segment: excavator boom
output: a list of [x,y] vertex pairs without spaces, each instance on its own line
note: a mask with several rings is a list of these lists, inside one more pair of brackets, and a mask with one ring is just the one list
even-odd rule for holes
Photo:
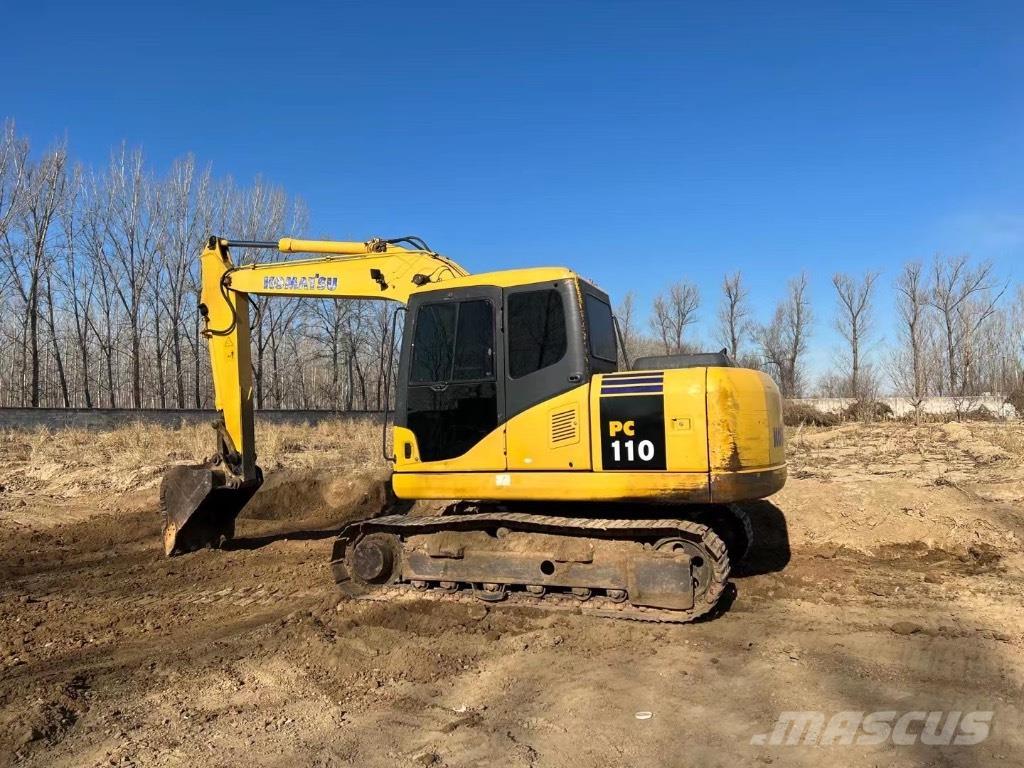
[[[215,399],[217,444],[216,454],[202,464],[175,467],[164,477],[161,488],[165,554],[174,554],[213,545],[233,536],[234,519],[262,483],[262,474],[256,463],[254,427],[254,394],[250,350],[249,296],[256,295],[305,297],[378,299],[406,303],[414,289],[469,274],[458,264],[432,251],[419,238],[374,239],[364,242],[326,241],[285,238],[278,241],[231,241],[211,236],[200,258],[201,296],[199,311],[204,323],[203,334],[209,341]],[[316,258],[234,264],[229,248],[319,254]]]

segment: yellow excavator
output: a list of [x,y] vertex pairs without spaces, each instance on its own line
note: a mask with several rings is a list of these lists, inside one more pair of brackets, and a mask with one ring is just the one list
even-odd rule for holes
[[[249,306],[252,296],[382,299],[403,304],[406,314],[401,342],[392,435],[392,492],[401,500],[463,500],[434,515],[389,514],[345,525],[333,546],[332,571],[341,589],[350,596],[381,599],[410,594],[429,599],[475,599],[573,608],[600,615],[652,621],[685,622],[712,611],[726,587],[731,559],[742,557],[750,542],[750,521],[737,503],[762,498],[779,490],[787,478],[780,394],[766,373],[735,367],[724,353],[659,357],[626,363],[608,295],[576,273],[563,267],[506,270],[474,275],[414,237],[347,242],[282,239],[277,242],[231,241],[211,236],[201,257],[201,312],[210,349],[217,418],[217,454],[203,464],[169,469],[161,486],[165,554],[171,555],[220,544],[233,537],[236,517],[263,482],[255,449]],[[309,258],[235,265],[229,252],[232,247],[309,254]]]

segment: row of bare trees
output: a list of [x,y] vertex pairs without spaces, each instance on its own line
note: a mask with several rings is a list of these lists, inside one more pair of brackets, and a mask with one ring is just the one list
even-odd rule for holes
[[[722,281],[713,345],[723,347],[741,364],[770,371],[786,398],[812,394],[869,401],[883,391],[907,397],[918,409],[927,397],[937,395],[968,399],[986,393],[1007,395],[1024,389],[1024,286],[1012,297],[990,262],[977,263],[967,256],[937,256],[929,262],[907,262],[894,280],[895,316],[888,340],[882,337],[876,315],[880,273],[871,271],[858,275],[838,273],[833,276],[834,302],[831,321],[840,341],[831,370],[812,382],[807,359],[816,317],[810,302],[807,273],[793,277],[766,323],[756,322],[746,283],[739,272],[726,275]],[[681,282],[670,285],[654,299],[649,333],[644,333],[638,321],[634,297],[629,293],[617,310],[626,346],[632,357],[647,354],[673,354],[696,351],[700,346],[686,331],[697,323],[701,296],[693,283]]]
[[[212,398],[206,349],[198,317],[198,248],[209,233],[228,233],[240,240],[271,240],[308,229],[303,202],[259,178],[246,187],[218,177],[189,156],[175,160],[165,174],[154,173],[139,150],[121,146],[102,169],[73,164],[64,143],[36,153],[8,122],[0,135],[0,406],[210,407]],[[743,365],[770,371],[787,397],[815,394],[870,400],[880,391],[895,391],[919,405],[930,395],[970,396],[1021,391],[1024,373],[1024,291],[1011,296],[991,265],[962,256],[907,263],[894,279],[895,325],[877,322],[879,273],[835,274],[831,319],[840,340],[830,372],[813,380],[807,359],[816,324],[806,272],[793,277],[765,321],[758,322],[744,276],[737,271],[723,278],[711,347],[724,348]],[[392,308],[383,303],[348,300],[310,300],[256,298],[252,338],[255,396],[259,408],[380,409],[393,395],[394,345],[388,342]],[[628,292],[615,312],[629,356],[695,352],[701,297],[697,285],[681,280],[654,297],[648,321]],[[233,255],[244,262],[281,257],[275,252],[244,250]]]
[[966,256],[937,259],[929,266],[915,261],[904,266],[896,281],[900,342],[888,369],[898,391],[910,399],[917,409],[927,396],[937,394],[966,399],[987,392],[1007,395],[1021,392],[1024,381],[1024,289],[1009,296],[1009,284],[996,275],[990,262],[975,264]]
[[[735,272],[724,277],[721,285],[722,293],[716,315],[717,325],[711,345],[726,352],[743,366],[767,370],[775,377],[784,395],[790,397],[798,396],[806,386],[806,360],[814,318],[808,294],[808,276],[803,272],[788,282],[784,297],[779,301],[767,323],[756,323],[747,285],[741,273]],[[688,329],[697,324],[701,298],[697,286],[687,280],[671,284],[653,299],[649,333],[644,333],[635,309],[635,296],[629,291],[616,309],[622,338],[630,360],[647,355],[671,355],[697,352],[704,346],[694,337],[688,336]]]
[[[207,354],[198,316],[198,251],[207,234],[223,232],[240,239],[268,240],[305,231],[308,221],[302,202],[259,178],[246,187],[216,177],[189,155],[174,161],[165,175],[156,175],[140,151],[122,146],[112,153],[108,166],[94,170],[72,162],[63,143],[37,153],[9,122],[0,137],[0,406],[208,408],[212,401]],[[389,311],[378,302],[260,300],[256,303],[260,320],[252,334],[257,407],[377,409],[390,399],[389,367],[381,353]],[[265,251],[235,253],[243,260],[266,258]]]

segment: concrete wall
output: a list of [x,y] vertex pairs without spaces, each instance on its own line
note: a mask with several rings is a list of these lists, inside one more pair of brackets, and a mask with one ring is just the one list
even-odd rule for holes
[[[0,408],[0,429],[44,427],[54,429],[69,427],[96,429],[109,429],[125,423],[139,422],[172,426],[213,422],[216,413],[211,410],[188,409],[174,410],[96,409]],[[314,424],[326,419],[346,418],[371,420],[379,423],[383,418],[383,413],[374,411],[272,410],[257,412],[257,422],[268,423]],[[1001,418],[1012,419],[1017,416],[1014,408],[998,396],[982,396],[971,398],[934,397],[926,399],[922,407],[923,412],[934,414],[955,414],[959,407],[962,412],[982,405]],[[827,413],[841,413],[855,401],[850,398],[802,398],[792,402],[806,404]],[[878,400],[889,405],[896,417],[913,415],[913,405],[907,398],[887,397]]]
[[[1007,404],[1001,396],[978,396],[967,398],[941,397],[928,397],[922,404],[922,413],[946,415],[969,411],[982,406],[1001,418],[1011,419],[1016,418],[1016,412],[1012,405]],[[794,403],[806,404],[826,413],[840,413],[855,402],[853,398],[803,398],[793,400]],[[899,417],[912,415],[914,411],[913,403],[908,398],[894,397],[881,397],[878,401],[887,404],[893,411],[894,416]]]
[[[128,423],[138,422],[168,426],[210,423],[215,419],[215,411],[192,409],[172,410],[94,409],[0,408],[0,429],[45,427],[52,429],[71,427],[94,429],[107,429]],[[256,417],[257,423],[317,423],[322,420],[342,418],[365,419],[380,422],[383,417],[383,413],[372,411],[343,412],[312,410],[282,410],[278,411],[258,411]]]

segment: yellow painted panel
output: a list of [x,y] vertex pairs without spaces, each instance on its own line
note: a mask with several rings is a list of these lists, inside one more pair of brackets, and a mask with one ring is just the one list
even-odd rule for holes
[[256,477],[256,464],[253,407],[254,395],[250,354],[250,334],[247,297],[240,293],[227,293],[221,290],[221,280],[232,266],[227,252],[215,243],[203,250],[200,260],[201,280],[201,304],[204,309],[204,335],[208,337],[216,409],[222,414],[226,431],[242,460],[242,473],[247,480]]
[[585,384],[541,403],[514,417],[506,423],[507,466],[509,470],[590,470],[590,420],[588,410],[589,384]]
[[705,393],[705,369],[700,368],[666,370],[664,376],[667,470],[679,472],[707,472],[708,463]]
[[708,368],[707,397],[709,432],[709,453],[712,471],[719,470],[737,471],[763,468],[784,464],[785,459],[781,415],[781,401],[777,388],[771,378],[762,372],[747,369],[729,368]]
[[411,293],[418,289],[415,279],[418,274],[432,274],[440,270],[453,270],[446,261],[417,252],[389,252],[353,256],[321,257],[316,259],[246,264],[233,269],[228,276],[231,289],[253,294],[283,296],[337,298],[361,298],[407,302]]
[[441,289],[482,286],[513,287],[548,281],[555,281],[575,277],[576,273],[564,267],[538,267],[490,272],[444,279],[442,283],[431,283],[424,286],[416,292],[428,291]]
[[417,441],[414,434],[410,429],[395,425],[392,432],[393,438],[393,450],[395,471],[402,471],[406,466],[420,463]]
[[[449,472],[489,470],[502,470],[506,469],[505,444],[505,425],[500,425],[465,453],[452,459],[428,462],[421,462],[415,436],[410,430],[395,426],[393,433],[396,459],[395,472]],[[412,444],[412,457],[408,460],[404,459],[404,446],[407,442]]]
[[614,501],[706,502],[710,499],[707,473],[651,472],[581,472],[567,471],[547,472],[523,472],[395,473],[392,478],[395,494],[404,499],[464,499],[487,500]]

